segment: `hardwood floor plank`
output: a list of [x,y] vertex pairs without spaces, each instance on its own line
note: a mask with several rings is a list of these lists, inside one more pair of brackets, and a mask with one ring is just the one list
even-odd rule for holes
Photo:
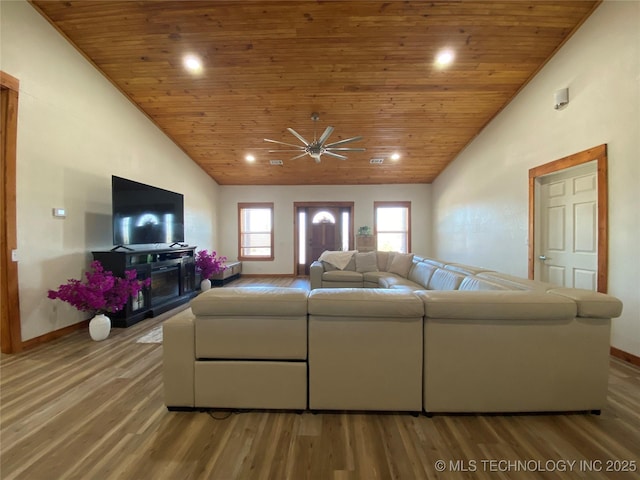
[[[86,331],[79,331],[29,351],[0,357],[0,478],[37,480],[64,479],[134,480],[215,479],[293,479],[469,479],[636,479],[640,457],[640,369],[612,357],[611,361],[608,403],[600,416],[587,414],[514,415],[438,415],[430,417],[396,413],[340,412],[305,413],[265,411],[168,412],[164,406],[162,376],[162,344],[136,344],[136,340],[181,310],[176,310],[125,329],[113,329],[108,340],[92,343]],[[501,471],[495,462],[502,460],[527,462],[574,461],[597,466],[600,461],[600,471]],[[308,285],[306,278],[244,278],[228,285]],[[606,461],[636,461],[636,472],[605,472]],[[438,459],[445,462],[445,471],[436,469]]]

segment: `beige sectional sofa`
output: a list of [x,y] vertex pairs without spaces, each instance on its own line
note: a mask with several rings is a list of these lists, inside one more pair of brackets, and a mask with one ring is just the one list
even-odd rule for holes
[[[621,315],[622,303],[615,297],[585,290],[560,288],[549,284],[519,278],[484,269],[412,256],[405,274],[397,263],[390,271],[389,255],[377,253],[375,260],[387,270],[328,275],[311,291],[273,287],[211,289],[192,301],[193,318],[171,319],[164,323],[164,362],[165,400],[168,408],[268,408],[330,410],[373,410],[443,412],[599,411],[605,405],[608,377],[610,319]],[[319,278],[336,270],[324,269]]]

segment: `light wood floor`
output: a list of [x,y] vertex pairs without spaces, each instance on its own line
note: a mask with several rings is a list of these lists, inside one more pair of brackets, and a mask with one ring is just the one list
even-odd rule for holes
[[[586,414],[526,415],[467,415],[416,417],[407,414],[258,412],[168,412],[163,403],[162,378],[162,344],[136,344],[136,340],[177,311],[173,311],[125,329],[113,329],[108,340],[92,343],[87,331],[80,331],[30,351],[14,355],[2,355],[0,363],[0,479],[108,479],[156,480],[206,479],[419,479],[434,478],[509,479],[640,478],[640,369],[611,358],[608,404],[600,416]],[[285,286],[308,286],[307,279],[243,279],[229,285],[274,283]],[[635,473],[607,473],[607,469],[635,468]],[[444,473],[438,473],[438,460],[444,461]]]

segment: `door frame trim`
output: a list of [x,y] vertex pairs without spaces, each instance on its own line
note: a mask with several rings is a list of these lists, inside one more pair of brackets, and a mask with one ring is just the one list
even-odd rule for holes
[[299,209],[302,208],[313,207],[348,208],[350,209],[349,224],[349,244],[352,249],[355,241],[354,234],[354,210],[355,202],[351,201],[344,201],[324,202],[320,201],[312,202],[293,202],[293,208],[294,221],[293,224],[293,243],[294,247],[293,252],[293,275],[298,277],[298,269],[299,243],[298,228],[299,230],[298,219]]
[[597,292],[607,293],[608,283],[608,167],[607,144],[603,144],[530,169],[529,174],[528,227],[528,273],[529,279],[534,279],[536,261],[535,260],[535,219],[536,187],[539,178],[572,167],[593,161],[597,161],[597,230],[598,234],[597,247]]
[[19,80],[0,70],[0,88],[7,101],[7,111],[1,114],[7,117],[2,119],[4,131],[1,148],[2,152],[3,185],[2,190],[2,220],[0,247],[1,300],[2,304],[0,318],[0,350],[4,353],[14,353],[22,351],[23,347],[22,341],[19,296],[18,267],[17,263],[11,259],[11,252],[17,249],[16,169],[17,165],[17,123],[19,92]]

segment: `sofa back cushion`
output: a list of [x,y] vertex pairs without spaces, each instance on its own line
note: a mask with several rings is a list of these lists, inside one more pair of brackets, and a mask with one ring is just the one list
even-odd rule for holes
[[511,290],[507,286],[492,282],[487,280],[472,276],[468,276],[463,279],[458,289],[459,290],[483,291],[490,290]]
[[378,271],[377,256],[375,250],[370,252],[356,253],[355,258],[356,271],[361,273],[370,272],[374,272]]
[[404,278],[407,278],[411,269],[413,265],[413,254],[407,254],[395,253],[391,259],[391,263],[387,271],[398,275]]
[[386,272],[389,264],[389,260],[390,254],[393,252],[385,251],[377,251],[376,254],[377,257],[378,271]]
[[437,267],[429,263],[419,262],[414,264],[413,268],[411,269],[407,278],[412,281],[426,288],[431,278]]
[[430,290],[457,290],[459,286],[466,276],[455,272],[439,268],[437,268],[430,279],[427,288]]

